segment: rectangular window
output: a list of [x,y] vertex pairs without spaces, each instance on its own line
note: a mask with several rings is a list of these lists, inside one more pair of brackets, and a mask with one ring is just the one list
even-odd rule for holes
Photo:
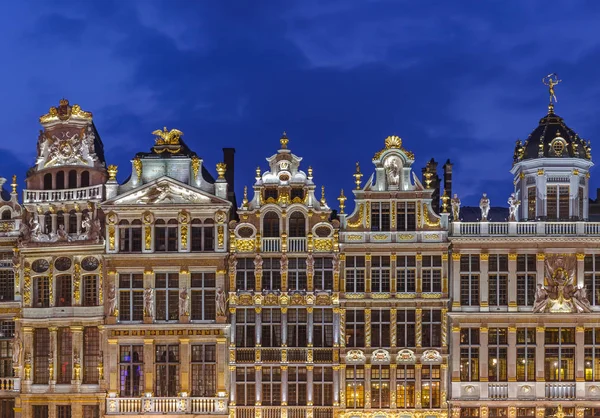
[[588,298],[592,306],[600,306],[600,255],[586,255],[584,261],[584,281],[586,289],[588,293]]
[[390,256],[372,256],[371,273],[371,291],[377,293],[390,293]]
[[281,374],[280,367],[263,367],[262,372],[262,405],[271,406],[277,406],[281,405]]
[[155,395],[159,397],[170,397],[177,396],[179,388],[179,345],[175,344],[169,345],[156,345],[156,349],[155,362],[156,366]]
[[442,259],[441,255],[424,255],[422,258],[422,292],[427,293],[442,293]]
[[344,270],[346,285],[346,292],[353,293],[361,293],[365,292],[365,256],[348,256],[346,259],[345,272]]
[[211,219],[204,220],[204,224],[200,219],[194,219],[191,224],[191,252],[198,252],[205,251],[207,252],[214,251],[214,242],[215,228],[214,221]]
[[528,212],[527,219],[530,220],[535,220],[536,218],[536,188],[537,187],[533,186],[527,188],[528,198]]
[[[12,348],[12,340],[14,336],[14,327],[15,323],[12,321],[0,321],[0,377],[5,378],[13,378]],[[1,414],[0,413],[0,418],[3,418]]]
[[0,301],[10,301],[14,300],[14,283],[15,281],[14,276],[14,272],[12,269],[8,269],[0,268]]
[[32,406],[33,418],[48,418],[49,416],[49,412],[48,405],[34,405]]
[[83,306],[98,306],[98,275],[87,275],[83,277]]
[[307,311],[303,308],[289,308],[287,316],[288,323],[287,327],[288,331],[288,347],[307,347]]
[[347,347],[365,347],[365,336],[364,332],[365,326],[365,319],[364,310],[360,309],[346,309],[346,330],[345,335]]
[[331,367],[314,367],[313,374],[313,398],[314,406],[333,406],[333,371]]
[[48,369],[50,350],[50,339],[49,330],[46,328],[35,328],[34,333],[34,383],[37,384],[49,384],[49,373]]
[[313,277],[315,289],[320,290],[333,290],[333,258],[318,257],[314,257],[314,275]]
[[440,408],[440,383],[441,381],[440,366],[436,365],[423,365],[421,373],[421,402],[422,408]]
[[261,347],[281,347],[281,326],[282,320],[280,308],[263,308],[261,314],[262,325],[261,332]]
[[15,399],[5,398],[4,399],[0,399],[0,418],[14,418],[15,414],[14,412],[15,404]]
[[290,258],[288,266],[288,288],[291,290],[305,290],[307,287],[306,260],[305,258]]
[[416,263],[415,256],[410,256],[398,255],[397,258],[397,268],[396,272],[397,274],[396,278],[397,282],[397,293],[412,293],[416,292]]
[[535,300],[537,263],[535,254],[521,254],[517,256],[517,305],[522,306],[533,307]]
[[437,309],[424,309],[422,312],[422,347],[441,347],[441,310]]
[[314,347],[333,347],[333,310],[324,308],[314,308],[313,315],[313,329],[314,327],[313,336],[313,343]]
[[579,187],[578,202],[578,212],[576,215],[579,220],[584,220],[584,204],[585,198],[584,193],[584,189],[583,187]]
[[58,343],[57,352],[57,383],[62,384],[70,384],[72,377],[72,336],[71,329],[67,327],[62,327],[58,329],[57,336]]
[[546,328],[545,333],[545,379],[550,382],[557,381],[574,381],[575,377],[575,333],[573,328]]
[[98,384],[99,378],[98,369],[98,365],[101,359],[100,342],[100,335],[97,327],[85,327],[83,334],[83,384]]
[[517,381],[536,381],[535,369],[536,332],[535,328],[517,328],[517,362],[516,367],[517,377]]
[[415,338],[416,325],[415,316],[415,310],[411,309],[397,309],[397,348],[412,348],[416,347]]
[[144,372],[143,355],[144,345],[120,345],[119,350],[120,389],[120,397],[138,397],[142,396],[144,387],[143,370]]
[[38,308],[46,308],[50,306],[50,297],[49,278],[44,276],[34,278],[34,284],[33,307]]
[[254,258],[238,258],[236,266],[236,290],[253,290],[255,285],[255,273]]
[[[263,258],[262,273],[262,286],[263,290],[281,290],[281,263],[279,258]],[[253,289],[254,284],[252,284]]]
[[138,253],[142,251],[142,228],[141,221],[136,220],[130,225],[125,221],[121,221],[121,224],[119,226],[119,235],[120,239],[119,246],[119,252],[129,252]]
[[472,381],[479,381],[479,328],[464,328],[460,330],[460,375],[461,381],[467,382]]
[[416,229],[415,202],[397,202],[397,231],[415,231]]
[[347,366],[346,371],[346,407],[351,409],[364,408],[365,388],[365,374],[363,365],[356,365],[354,366]]
[[191,376],[192,380],[191,385],[191,396],[196,397],[213,397],[217,395],[216,387],[217,383],[216,347],[217,346],[213,344],[191,345]]
[[156,273],[155,278],[156,321],[177,321],[179,318],[179,273]]
[[460,260],[461,300],[461,305],[466,306],[479,306],[479,274],[480,270],[479,255],[475,254],[471,255],[462,255]]
[[371,333],[372,337],[371,342],[372,347],[391,347],[390,336],[390,313],[389,309],[373,309],[371,315]]
[[290,366],[288,370],[288,405],[293,406],[303,406],[307,405],[307,371],[306,367],[296,367]]
[[215,273],[209,272],[193,272],[191,275],[191,319],[201,321],[214,321],[216,318],[216,304],[215,300],[216,294],[216,277]]
[[236,311],[236,327],[235,334],[237,347],[255,348],[255,312],[254,308],[238,308]]
[[398,408],[415,408],[415,369],[414,365],[398,365],[397,368],[396,385],[396,400]]
[[143,274],[119,273],[119,317],[120,321],[143,321],[143,294],[144,290],[143,285]]
[[88,418],[100,418],[100,409],[99,405],[83,405],[83,417]]
[[585,357],[584,360],[584,372],[586,381],[600,381],[600,328],[585,328],[584,341],[585,345],[584,352]]
[[55,306],[60,307],[66,307],[71,306],[71,296],[72,292],[71,285],[71,275],[61,275],[56,277],[56,293]]
[[489,287],[489,306],[496,307],[503,307],[508,305],[508,256],[504,254],[503,255],[495,254],[489,254],[489,261],[488,279]]
[[56,418],[71,418],[71,405],[57,405],[56,408]]
[[507,328],[490,328],[488,335],[488,374],[490,382],[507,382],[507,354],[508,346],[507,335],[508,331]]
[[390,204],[382,202],[371,202],[371,231],[390,231]]
[[236,367],[236,405],[245,406],[255,406],[255,370],[253,366],[251,367]]
[[388,365],[373,365],[371,371],[371,398],[372,408],[390,408],[390,369]]
[[547,185],[547,218],[550,220],[565,220],[569,219],[569,212],[570,198],[569,194],[570,188],[568,185]]

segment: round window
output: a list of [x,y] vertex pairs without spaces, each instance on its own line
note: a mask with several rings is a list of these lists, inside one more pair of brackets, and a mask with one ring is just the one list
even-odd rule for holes
[[249,227],[241,227],[238,229],[238,233],[239,237],[244,238],[251,238],[254,233],[253,229]]
[[55,262],[55,266],[57,270],[61,271],[65,271],[69,269],[71,267],[72,263],[71,259],[67,257],[59,257]]
[[561,140],[555,140],[552,145],[552,146],[554,153],[558,156],[562,154],[565,147],[565,143]]
[[86,271],[93,271],[97,269],[99,265],[99,262],[97,258],[93,257],[87,257],[82,260],[81,265],[82,269]]
[[32,270],[37,273],[41,273],[46,272],[49,268],[49,263],[47,260],[43,259],[38,259],[33,262],[32,266]]

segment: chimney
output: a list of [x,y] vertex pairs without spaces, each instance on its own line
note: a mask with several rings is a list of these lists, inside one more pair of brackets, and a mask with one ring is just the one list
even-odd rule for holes
[[230,219],[237,219],[237,202],[235,192],[234,177],[235,179],[235,148],[223,148],[223,161],[226,165],[225,179],[227,183],[228,187],[228,194],[227,198],[233,205],[231,210]]
[[435,212],[439,214],[440,200],[440,178],[437,173],[438,163],[432,158],[422,170],[422,181],[424,185],[427,185],[427,181],[426,173],[430,173],[431,175],[429,179],[430,183],[429,188],[434,190],[432,194],[432,207]]
[[444,189],[446,190],[447,194],[451,199],[452,197],[452,171],[453,165],[450,161],[449,158],[444,165],[443,167],[444,175]]

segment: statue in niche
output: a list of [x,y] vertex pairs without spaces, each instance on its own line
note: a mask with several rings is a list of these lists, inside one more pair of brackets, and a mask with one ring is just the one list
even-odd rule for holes
[[490,199],[488,198],[486,193],[483,193],[482,197],[480,200],[479,206],[481,211],[481,221],[487,221],[490,209]]
[[461,201],[456,193],[455,193],[452,199],[451,198],[451,203],[453,219],[455,221],[459,221],[460,219],[460,215]]
[[65,228],[64,224],[60,224],[58,229],[57,232],[57,241],[68,241],[68,235],[65,229]]
[[184,316],[189,315],[188,305],[189,295],[188,289],[185,286],[181,291],[179,297],[179,315]]
[[517,215],[518,209],[521,203],[521,201],[516,197],[515,193],[512,193],[509,198],[508,200],[509,210],[509,221],[517,221]]
[[14,366],[18,366],[20,365],[22,349],[23,349],[23,344],[21,340],[20,335],[18,331],[16,331],[13,338],[12,343],[12,361]]
[[153,317],[153,297],[154,289],[149,287],[144,290],[144,316],[147,317]]
[[91,218],[89,214],[86,214],[85,217],[82,222],[81,225],[82,234],[87,237],[89,234],[91,230]]
[[218,287],[216,293],[215,297],[216,307],[216,313],[217,317],[225,317],[226,315],[226,302],[225,293],[221,287]]
[[387,180],[387,184],[393,188],[398,188],[400,181],[400,165],[397,157],[391,157],[386,161],[385,166],[386,176]]
[[109,315],[112,316],[118,316],[117,299],[117,294],[116,287],[115,283],[111,283],[108,290],[108,295],[107,295],[109,310]]

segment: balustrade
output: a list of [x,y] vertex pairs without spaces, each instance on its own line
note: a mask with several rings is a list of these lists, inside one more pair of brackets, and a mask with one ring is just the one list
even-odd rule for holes
[[107,415],[122,414],[166,414],[170,413],[199,414],[225,414],[228,406],[225,398],[182,397],[155,397],[133,398],[108,398],[106,407]]
[[104,194],[104,185],[97,185],[95,186],[71,189],[55,190],[24,190],[24,197],[23,199],[24,203],[38,203],[49,202],[72,201],[76,201],[98,199],[102,199]]

